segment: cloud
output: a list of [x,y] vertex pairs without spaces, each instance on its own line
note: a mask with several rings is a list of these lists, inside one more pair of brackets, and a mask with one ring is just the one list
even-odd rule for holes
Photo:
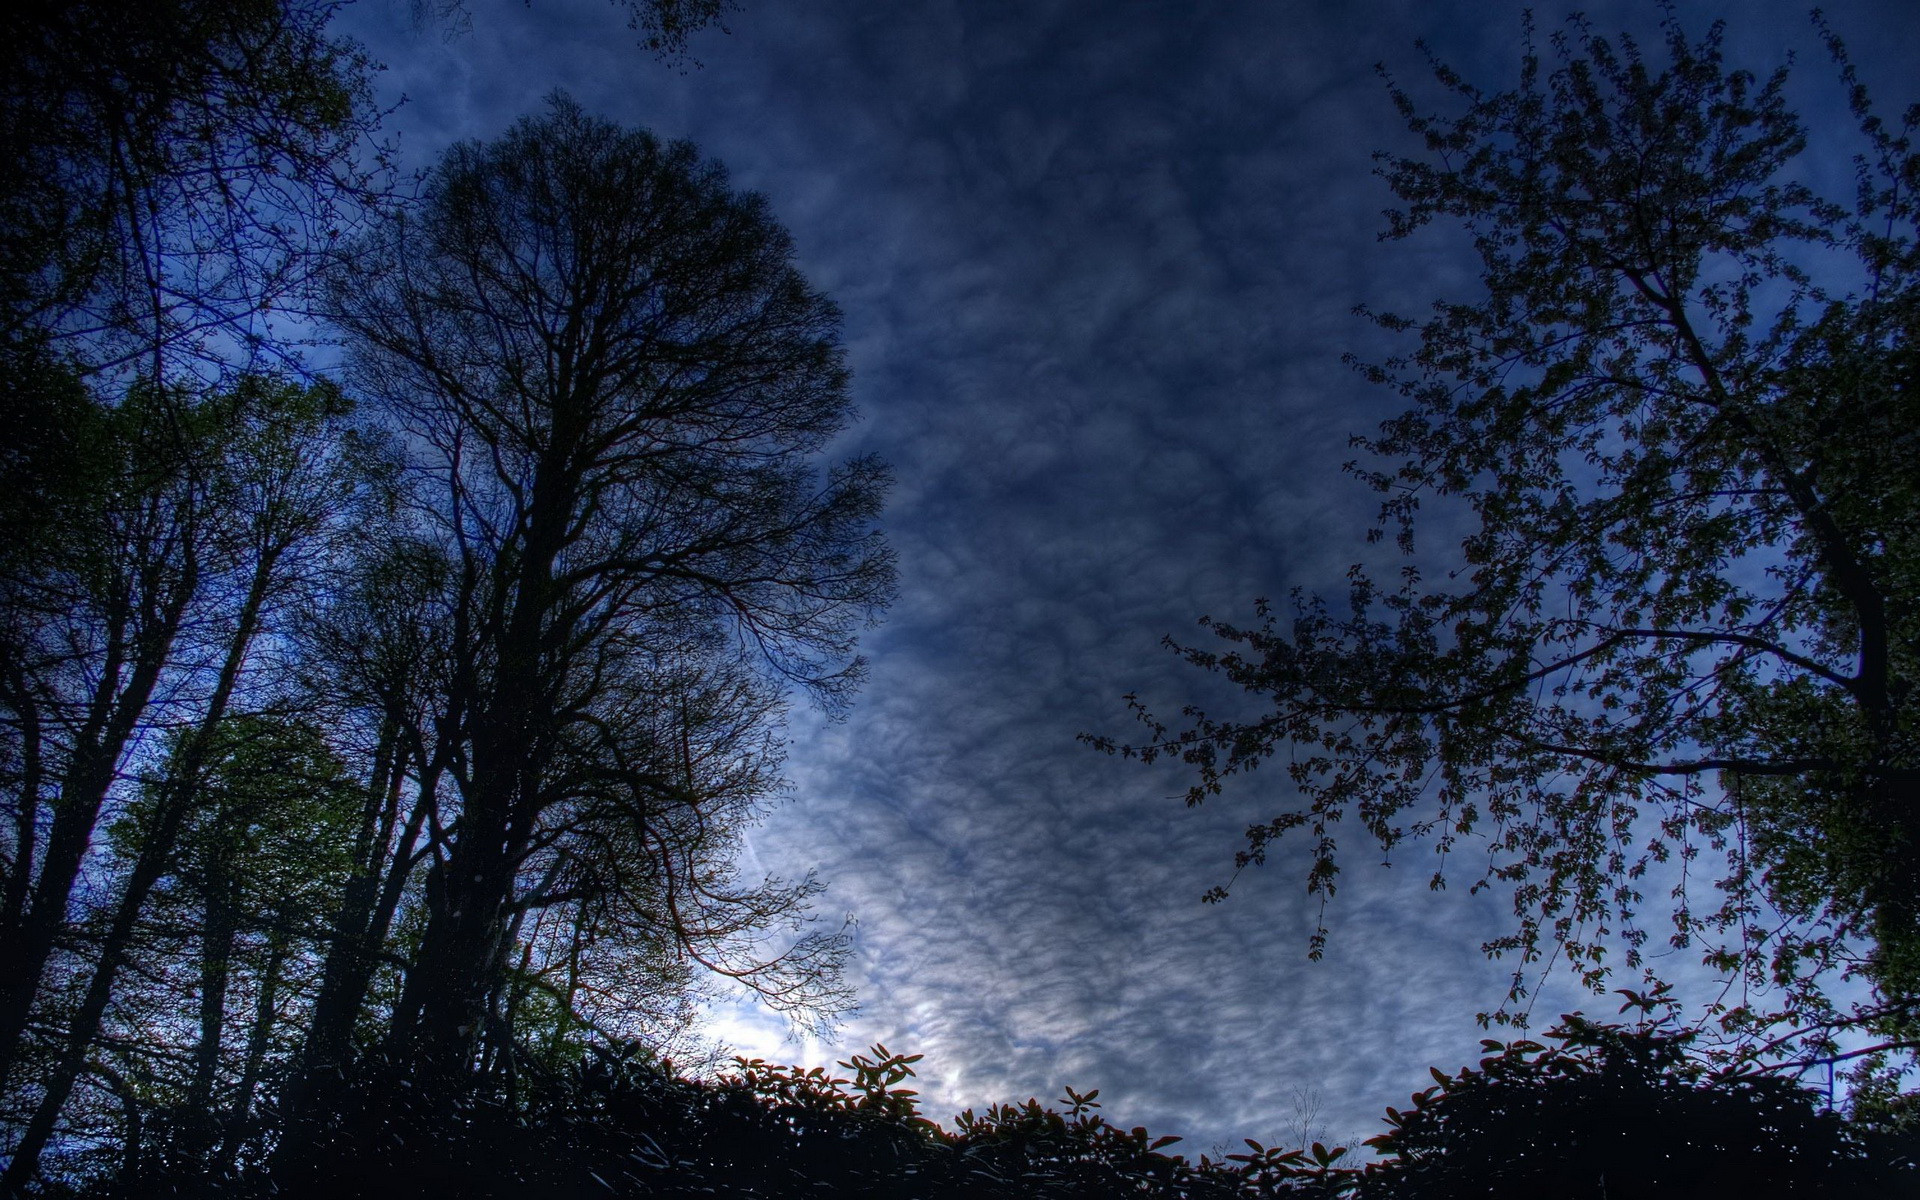
[[[1244,826],[1285,802],[1277,771],[1195,811],[1181,806],[1182,775],[1104,758],[1075,743],[1076,732],[1128,732],[1121,694],[1136,690],[1163,711],[1193,697],[1237,701],[1157,646],[1162,634],[1193,635],[1197,615],[1246,620],[1253,600],[1299,586],[1337,592],[1371,517],[1372,497],[1341,472],[1350,437],[1393,409],[1338,361],[1342,350],[1377,358],[1389,343],[1349,311],[1358,302],[1413,311],[1473,280],[1451,243],[1377,244],[1384,187],[1369,174],[1373,149],[1411,147],[1371,68],[1384,59],[1405,79],[1420,74],[1415,36],[1474,74],[1510,75],[1518,52],[1518,3],[1227,4],[1200,9],[1071,1],[989,3],[745,5],[729,36],[703,35],[692,49],[705,68],[679,75],[637,51],[613,6],[537,0],[476,10],[470,36],[408,31],[398,5],[348,11],[410,101],[397,118],[416,164],[458,138],[492,136],[562,86],[593,111],[698,141],[793,228],[803,268],[840,303],[863,421],[837,449],[883,453],[900,477],[885,523],[901,558],[902,595],[886,626],[867,640],[872,682],[844,723],[797,715],[791,765],[796,797],[754,834],[754,852],[770,869],[832,880],[823,910],[855,913],[862,1012],[835,1046],[785,1046],[796,1059],[825,1064],[875,1040],[920,1053],[929,1112],[1098,1086],[1111,1119],[1188,1136],[1187,1149],[1282,1136],[1298,1085],[1319,1089],[1332,1133],[1373,1132],[1381,1108],[1478,1053],[1473,1013],[1499,1004],[1508,971],[1477,948],[1505,925],[1498,898],[1431,893],[1416,850],[1384,869],[1358,840],[1328,918],[1336,934],[1323,963],[1304,961],[1316,914],[1292,850],[1241,879],[1228,905],[1200,906],[1198,895],[1226,878]],[[1901,5],[1860,3],[1832,14],[1874,64],[1898,63],[1916,35]],[[760,1054],[779,1056],[778,1024],[747,1006],[720,1007],[715,1030]],[[1734,28],[1757,50],[1799,11],[1785,0],[1739,10]],[[1557,985],[1537,1011],[1597,1005]]]

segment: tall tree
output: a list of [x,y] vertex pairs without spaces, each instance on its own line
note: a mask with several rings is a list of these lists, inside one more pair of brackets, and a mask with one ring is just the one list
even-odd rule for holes
[[172,683],[221,653],[198,640],[221,620],[198,607],[219,589],[205,560],[221,553],[214,493],[234,399],[261,383],[241,376],[261,355],[290,356],[272,330],[273,313],[299,296],[372,194],[359,152],[374,124],[360,58],[324,32],[333,5],[305,0],[27,1],[0,14],[0,142],[10,163],[32,163],[0,180],[0,407],[23,436],[1,451],[8,545],[0,560],[0,757],[6,763],[8,828],[0,948],[14,968],[0,987],[0,1082],[8,1078],[47,957],[69,920],[69,902],[107,799],[164,700],[167,720],[194,720]]
[[[1543,58],[1529,49],[1517,88],[1486,93],[1440,65],[1455,113],[1429,117],[1405,90],[1391,93],[1429,154],[1385,158],[1382,172],[1405,208],[1390,214],[1392,238],[1444,219],[1464,225],[1481,260],[1482,294],[1436,305],[1428,318],[1377,317],[1417,342],[1407,356],[1360,368],[1412,405],[1362,444],[1390,465],[1356,472],[1384,496],[1380,526],[1410,554],[1422,499],[1465,507],[1477,521],[1457,569],[1434,581],[1410,562],[1397,585],[1379,586],[1357,569],[1347,612],[1302,599],[1288,622],[1265,607],[1252,627],[1203,622],[1220,641],[1180,649],[1189,662],[1244,687],[1266,711],[1165,725],[1135,703],[1150,735],[1129,754],[1178,757],[1196,771],[1189,804],[1279,755],[1299,804],[1250,828],[1242,867],[1295,828],[1313,840],[1312,890],[1333,894],[1337,829],[1350,818],[1384,847],[1421,839],[1443,854],[1472,845],[1477,883],[1511,887],[1519,928],[1488,947],[1534,965],[1552,945],[1597,985],[1616,937],[1628,968],[1642,967],[1644,888],[1661,863],[1698,879],[1696,856],[1724,855],[1715,904],[1681,893],[1673,942],[1706,941],[1708,961],[1744,983],[1785,989],[1780,1012],[1743,1004],[1717,1012],[1729,1034],[1818,1048],[1836,1024],[1873,1024],[1898,1048],[1920,1032],[1920,527],[1920,393],[1914,388],[1920,295],[1915,227],[1920,170],[1908,133],[1883,126],[1832,39],[1862,136],[1857,195],[1849,206],[1815,196],[1795,169],[1807,132],[1786,101],[1784,69],[1762,80],[1722,62],[1720,26],[1692,41],[1670,15],[1656,53],[1573,22]],[[1827,986],[1854,974],[1872,981],[1873,1000],[1839,1013]]]
[[[790,242],[758,197],[731,192],[723,172],[692,149],[592,119],[561,97],[547,117],[522,121],[496,143],[455,147],[434,174],[425,206],[389,224],[336,277],[332,311],[349,349],[352,378],[417,447],[414,531],[446,567],[439,597],[445,686],[426,715],[394,707],[386,714],[406,730],[432,833],[424,929],[391,1032],[400,1051],[444,1076],[468,1070],[506,965],[514,917],[626,841],[654,861],[667,889],[647,901],[686,906],[694,894],[671,845],[672,809],[701,810],[713,799],[706,746],[764,726],[775,710],[759,699],[694,720],[698,696],[748,664],[761,685],[794,683],[829,705],[841,702],[861,675],[853,637],[890,596],[892,560],[872,526],[887,476],[881,463],[859,458],[819,471],[815,455],[851,416],[834,308],[794,270]],[[774,981],[786,967],[832,966],[832,942],[802,940],[797,955],[745,973]],[[768,987],[803,1006],[822,992]]]
[[179,643],[190,612],[214,590],[206,580],[212,550],[211,493],[223,423],[213,406],[193,407],[144,385],[111,407],[77,384],[46,415],[47,436],[31,438],[9,481],[19,483],[27,537],[9,556],[0,588],[8,742],[10,839],[0,943],[13,966],[0,986],[0,1083],[17,1056],[41,973],[68,920],[74,889],[110,793],[134,750],[164,676],[185,664]]
[[[114,893],[78,1008],[67,1016],[40,1100],[0,1184],[15,1189],[28,1179],[73,1085],[83,1071],[150,893],[170,867],[179,835],[206,798],[202,787],[228,708],[244,695],[259,661],[254,649],[324,557],[324,540],[354,500],[361,471],[355,443],[342,429],[348,410],[337,389],[246,376],[235,388],[190,406],[169,395],[92,414],[92,419],[118,435],[94,447],[101,470],[90,504],[79,509],[72,539],[90,553],[50,561],[27,559],[39,568],[8,580],[7,611],[19,624],[3,647],[19,684],[10,698],[15,712],[47,715],[18,725],[20,759],[52,759],[55,768],[19,782],[8,894],[30,897],[0,930],[14,967],[0,996],[0,1064],[11,1068],[28,1044],[27,1022],[56,942],[69,930],[82,867],[110,796],[143,744],[137,729],[162,714],[185,729],[130,865],[107,886]],[[50,830],[43,849],[36,848],[43,819]]]
[[[123,1189],[158,1191],[161,1177],[222,1176],[257,1132],[256,1101],[284,1073],[312,992],[315,962],[345,865],[359,789],[315,727],[280,715],[241,713],[226,717],[204,750],[194,806],[179,831],[164,874],[148,895],[83,1078],[60,1116],[67,1146],[110,1149]],[[170,753],[145,776],[137,794],[112,824],[101,857],[123,876],[137,869],[168,810],[193,734],[180,730],[168,739]],[[130,1119],[118,1095],[87,1094],[89,1081],[117,1092],[115,1081],[133,1081],[138,1110]]]

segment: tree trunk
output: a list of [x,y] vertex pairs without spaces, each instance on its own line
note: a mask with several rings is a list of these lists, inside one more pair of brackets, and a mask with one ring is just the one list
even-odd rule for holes
[[262,1074],[274,1024],[277,1019],[276,1002],[287,953],[287,938],[275,933],[270,944],[269,958],[263,972],[253,1020],[250,1028],[245,1063],[235,1098],[224,1122],[222,1140],[218,1155],[220,1166],[229,1169],[234,1165],[246,1136],[255,1093]]
[[532,827],[545,765],[544,730],[552,719],[541,664],[543,642],[554,636],[552,571],[573,506],[574,481],[557,469],[542,471],[533,486],[524,556],[499,591],[488,624],[496,632],[497,668],[473,698],[472,772],[463,794],[457,834],[440,875],[441,887],[407,991],[417,1008],[402,1009],[407,1022],[395,1027],[396,1040],[432,1080],[454,1080],[468,1075],[502,962],[501,951],[519,860]]
[[[115,690],[124,666],[125,613],[110,642],[108,657],[86,721],[76,741],[60,791],[39,876],[32,889],[32,901],[13,926],[0,931],[0,959],[7,967],[0,975],[0,1092],[7,1091],[24,1045],[25,1034],[45,966],[66,923],[73,893],[103,806],[131,737],[146,711],[198,579],[197,562],[189,554],[175,593],[169,597],[157,623],[139,643],[126,687]],[[10,886],[26,891],[27,855],[17,857]],[[38,796],[23,795],[20,802],[29,814],[38,804]]]
[[148,894],[169,867],[181,827],[194,804],[215,736],[244,666],[282,547],[268,546],[259,556],[219,677],[202,718],[181,749],[161,796],[153,827],[148,830],[119,901],[84,998],[69,1027],[66,1048],[57,1060],[40,1102],[0,1180],[0,1196],[20,1193],[37,1172],[39,1157],[85,1063],[111,997],[116,974],[124,962]]
[[4,700],[19,717],[21,770],[16,813],[15,846],[0,905],[0,932],[19,929],[25,910],[30,881],[30,868],[36,854],[39,800],[43,783],[43,731],[38,704],[21,670],[9,663]]
[[[317,1101],[323,1109],[331,1084],[343,1080],[351,1041],[377,961],[414,868],[414,846],[434,802],[438,779],[436,774],[422,781],[418,799],[387,864],[385,880],[376,899],[370,895],[377,878],[369,875],[349,885],[366,896],[345,896],[325,965],[298,1071],[289,1083],[282,1105],[289,1127],[299,1122]],[[297,1139],[289,1133],[282,1143],[291,1152]]]
[[212,1149],[219,1130],[213,1102],[223,1040],[232,953],[237,934],[237,900],[230,870],[222,852],[216,852],[209,866],[201,941],[199,1015],[200,1029],[193,1057],[193,1072],[186,1100],[184,1150],[198,1160]]
[[[420,1067],[429,1080],[454,1080],[468,1075],[481,1032],[504,927],[504,913],[511,894],[512,872],[505,865],[499,836],[469,835],[456,844],[441,873],[441,900],[430,918],[418,961],[409,976],[403,1007],[404,1024],[395,1027],[396,1045]],[[462,817],[463,826],[472,814],[471,808]]]

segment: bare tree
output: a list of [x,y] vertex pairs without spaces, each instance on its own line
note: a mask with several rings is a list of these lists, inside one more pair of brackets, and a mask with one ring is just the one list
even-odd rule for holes
[[732,824],[726,795],[764,795],[765,732],[778,717],[777,689],[794,684],[829,706],[841,703],[862,674],[853,639],[891,595],[892,559],[872,527],[887,476],[881,463],[860,458],[820,470],[815,455],[851,416],[835,311],[792,267],[790,242],[756,196],[740,194],[692,148],[591,119],[562,97],[545,118],[524,120],[496,143],[455,147],[434,175],[427,203],[369,240],[336,279],[331,310],[350,350],[353,384],[384,408],[414,450],[412,533],[445,567],[436,597],[441,683],[427,711],[394,704],[386,715],[405,731],[426,828],[425,931],[393,1021],[391,1042],[404,1055],[447,1075],[470,1068],[526,913],[566,903],[596,921],[650,922],[678,946],[799,1010],[834,1001],[835,940],[804,937],[791,954],[748,963],[708,956],[714,941],[760,928],[804,900],[811,888],[717,888],[712,836]]

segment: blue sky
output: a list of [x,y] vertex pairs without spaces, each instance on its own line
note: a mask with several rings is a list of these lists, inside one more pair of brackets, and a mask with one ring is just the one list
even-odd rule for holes
[[[1386,868],[1354,838],[1322,963],[1305,960],[1317,913],[1290,852],[1240,879],[1228,904],[1203,907],[1199,895],[1228,877],[1241,829],[1278,807],[1279,773],[1188,811],[1178,768],[1147,769],[1090,753],[1075,734],[1129,732],[1122,695],[1134,691],[1161,710],[1222,694],[1158,646],[1203,615],[1245,620],[1256,597],[1338,589],[1372,515],[1371,494],[1341,473],[1350,437],[1393,412],[1392,398],[1341,366],[1342,351],[1377,357],[1389,344],[1352,307],[1415,310],[1439,296],[1471,297],[1474,273],[1444,236],[1383,246],[1374,150],[1411,150],[1373,65],[1411,84],[1425,75],[1416,39],[1490,88],[1514,78],[1522,5],[1501,0],[1193,3],[751,0],[691,47],[700,67],[666,67],[636,47],[620,11],[598,0],[472,0],[469,32],[416,27],[401,0],[364,0],[341,19],[387,68],[379,80],[406,165],[425,166],[452,140],[493,137],[559,87],[597,114],[699,143],[793,230],[803,270],[841,305],[862,420],[835,452],[880,452],[899,476],[884,525],[900,557],[901,598],[866,643],[872,678],[844,722],[796,712],[789,766],[794,796],[750,836],[748,866],[830,880],[821,913],[858,919],[853,977],[864,1006],[829,1043],[792,1043],[775,1017],[744,1003],[717,1006],[712,1031],[752,1054],[823,1064],[876,1042],[920,1053],[929,1114],[1097,1086],[1111,1119],[1187,1137],[1186,1149],[1289,1139],[1298,1088],[1320,1094],[1319,1125],[1334,1137],[1375,1133],[1380,1109],[1479,1054],[1474,1014],[1500,1004],[1509,972],[1477,948],[1505,927],[1501,900],[1428,891],[1431,857],[1409,846]],[[1678,4],[1690,29],[1728,15],[1730,59],[1765,72],[1797,47],[1800,102],[1818,147],[1847,128],[1840,94],[1800,4]],[[1838,0],[1825,6],[1887,112],[1898,111],[1920,52],[1920,11],[1908,0]],[[1587,3],[1597,28],[1651,31],[1651,3]],[[1535,1017],[1614,1007],[1550,980]],[[1680,956],[1662,963],[1699,990],[1709,983]],[[1837,179],[1843,156],[1811,164]],[[1544,29],[1565,10],[1536,5]]]

